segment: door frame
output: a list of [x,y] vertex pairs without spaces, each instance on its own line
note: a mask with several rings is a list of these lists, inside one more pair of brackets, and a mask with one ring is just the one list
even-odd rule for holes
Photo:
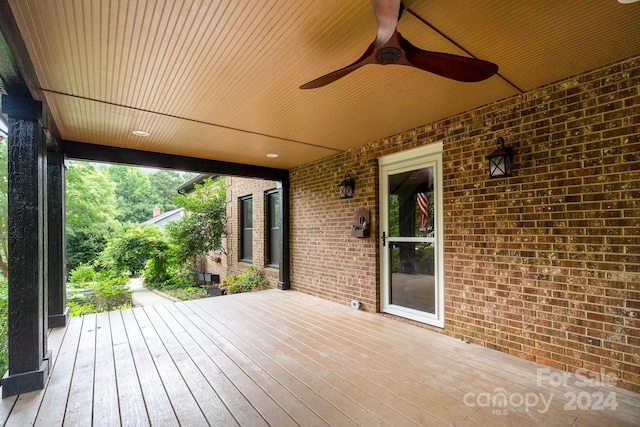
[[[444,249],[443,214],[443,194],[442,157],[443,143],[440,142],[388,155],[378,159],[379,171],[379,200],[380,236],[379,248],[380,282],[380,311],[442,328],[444,327],[444,264],[443,257]],[[382,232],[387,236],[389,232],[388,213],[388,175],[420,168],[421,167],[434,166],[434,197],[435,277],[435,314],[428,313],[389,303],[389,289],[390,265],[388,261],[389,253],[387,245],[382,238]]]

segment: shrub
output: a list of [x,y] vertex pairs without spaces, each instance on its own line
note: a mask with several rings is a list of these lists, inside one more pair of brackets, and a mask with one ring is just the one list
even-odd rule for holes
[[98,282],[95,287],[94,302],[97,312],[102,312],[126,308],[130,308],[132,292],[128,285],[128,277],[118,277],[104,281]]
[[68,304],[69,312],[69,316],[73,317],[80,316],[87,314],[95,313],[95,305],[91,303],[87,303],[81,304],[83,303],[70,302]]
[[149,225],[130,225],[122,229],[119,234],[109,239],[106,246],[99,259],[99,264],[106,269],[111,269],[115,271],[123,273],[128,272],[133,276],[137,276],[144,268],[147,262],[153,255],[159,251],[164,251],[167,244],[162,230],[155,226]]
[[206,290],[202,288],[196,287],[186,287],[182,288],[164,289],[163,288],[163,292],[181,300],[191,300],[204,298],[208,297]]
[[179,268],[179,264],[175,256],[176,250],[175,246],[164,236],[158,240],[154,248],[150,253],[141,276],[145,279],[145,286],[153,288],[161,288],[167,286],[176,276],[180,274]]
[[70,316],[78,316],[86,314],[95,313],[114,310],[131,308],[131,298],[132,292],[127,284],[129,279],[125,276],[116,277],[87,284],[68,284],[67,288],[69,294],[67,302]]
[[229,293],[238,293],[264,289],[268,286],[268,283],[264,277],[262,270],[253,266],[249,266],[243,274],[229,275],[219,286],[220,289]]
[[222,236],[226,231],[226,187],[224,178],[220,177],[217,181],[206,179],[203,184],[195,185],[194,193],[177,196],[175,200],[177,204],[185,209],[189,214],[179,220],[167,224],[166,230],[176,244],[177,250],[176,256],[182,262],[194,262],[195,257],[213,250],[221,245]]
[[77,284],[88,283],[92,282],[96,280],[96,274],[95,270],[91,267],[87,265],[80,265],[69,273],[69,279],[71,283]]

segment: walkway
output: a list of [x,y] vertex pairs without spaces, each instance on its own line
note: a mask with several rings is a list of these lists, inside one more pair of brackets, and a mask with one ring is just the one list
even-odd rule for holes
[[165,304],[178,301],[178,300],[168,295],[155,292],[143,286],[143,279],[139,278],[130,279],[129,286],[133,291],[132,300],[133,307],[141,307]]

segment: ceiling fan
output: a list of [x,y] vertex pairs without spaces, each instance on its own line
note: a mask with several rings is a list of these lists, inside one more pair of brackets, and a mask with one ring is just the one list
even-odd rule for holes
[[401,0],[371,0],[375,12],[377,23],[377,36],[361,57],[352,64],[313,80],[301,86],[300,89],[312,89],[327,85],[368,64],[376,64],[380,65],[395,64],[411,66],[454,80],[466,82],[475,82],[484,80],[494,75],[499,70],[497,65],[487,61],[445,53],[425,51],[413,45],[402,36],[397,30],[398,21],[404,9]]

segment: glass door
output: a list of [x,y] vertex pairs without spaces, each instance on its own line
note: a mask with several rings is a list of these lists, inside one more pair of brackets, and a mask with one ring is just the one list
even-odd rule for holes
[[[441,153],[426,153],[420,156],[409,155],[402,153],[380,159],[381,219],[381,308],[386,312],[437,326],[443,327],[442,245],[441,208],[441,184],[440,173]],[[412,149],[411,154],[419,154]],[[428,151],[423,146],[422,151]]]

